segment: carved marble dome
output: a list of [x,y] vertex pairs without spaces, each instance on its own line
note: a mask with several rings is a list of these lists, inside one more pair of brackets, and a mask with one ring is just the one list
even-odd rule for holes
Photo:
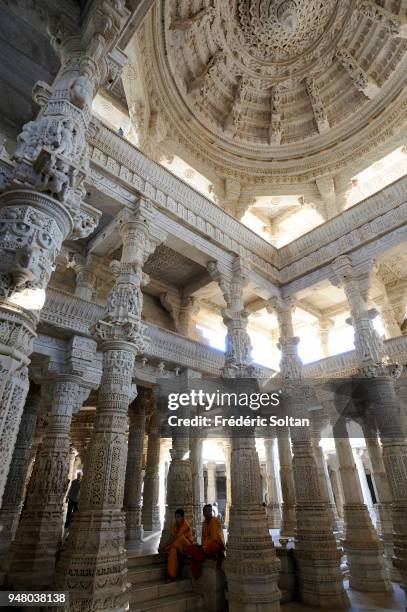
[[364,154],[400,136],[400,125],[407,121],[406,70],[406,16],[402,0],[339,0],[212,0],[158,0],[139,33],[140,61],[147,104],[161,119],[162,133],[159,140],[175,153],[197,162],[196,167],[243,184],[307,182],[352,164],[362,156],[358,148],[363,138]]

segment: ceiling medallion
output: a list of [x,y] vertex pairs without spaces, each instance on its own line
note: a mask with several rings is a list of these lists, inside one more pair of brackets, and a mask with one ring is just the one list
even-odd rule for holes
[[280,2],[276,11],[277,20],[281,25],[283,27],[290,32],[294,31],[297,25],[298,19],[298,10],[297,3],[293,0],[284,0]]

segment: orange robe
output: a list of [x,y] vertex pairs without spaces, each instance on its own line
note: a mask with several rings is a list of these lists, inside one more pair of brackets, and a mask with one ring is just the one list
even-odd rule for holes
[[223,551],[225,547],[223,531],[220,521],[218,517],[212,517],[209,523],[205,520],[202,524],[202,547],[204,551],[207,555],[211,555],[215,553]]
[[219,517],[212,517],[209,523],[205,520],[202,524],[202,532],[201,537],[202,541],[202,545],[193,544],[186,549],[186,553],[189,558],[190,567],[194,577],[197,579],[200,577],[202,570],[202,564],[205,559],[216,559],[224,551],[225,547],[223,532]]
[[168,574],[171,578],[176,578],[178,569],[178,554],[184,554],[186,548],[193,543],[193,537],[191,528],[188,522],[184,519],[183,523],[179,527],[175,521],[172,530],[173,541],[167,546],[168,556],[167,568]]

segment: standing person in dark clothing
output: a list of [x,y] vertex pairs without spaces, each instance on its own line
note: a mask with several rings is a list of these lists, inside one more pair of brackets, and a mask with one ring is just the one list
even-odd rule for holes
[[81,478],[82,474],[78,471],[76,479],[72,481],[67,495],[67,500],[68,506],[65,524],[65,528],[68,528],[72,520],[72,514],[78,510],[78,506],[80,490]]

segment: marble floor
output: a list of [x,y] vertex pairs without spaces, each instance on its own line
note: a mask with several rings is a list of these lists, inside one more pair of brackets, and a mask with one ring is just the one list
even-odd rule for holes
[[[397,584],[393,583],[394,590],[392,594],[363,593],[352,590],[348,588],[347,580],[344,582],[348,592],[352,607],[347,610],[347,612],[386,612],[403,611],[407,610],[407,604],[406,597],[403,590]],[[319,611],[322,609],[303,605],[299,602],[291,602],[281,606],[282,612],[314,612]],[[336,612],[332,608],[329,612]]]

